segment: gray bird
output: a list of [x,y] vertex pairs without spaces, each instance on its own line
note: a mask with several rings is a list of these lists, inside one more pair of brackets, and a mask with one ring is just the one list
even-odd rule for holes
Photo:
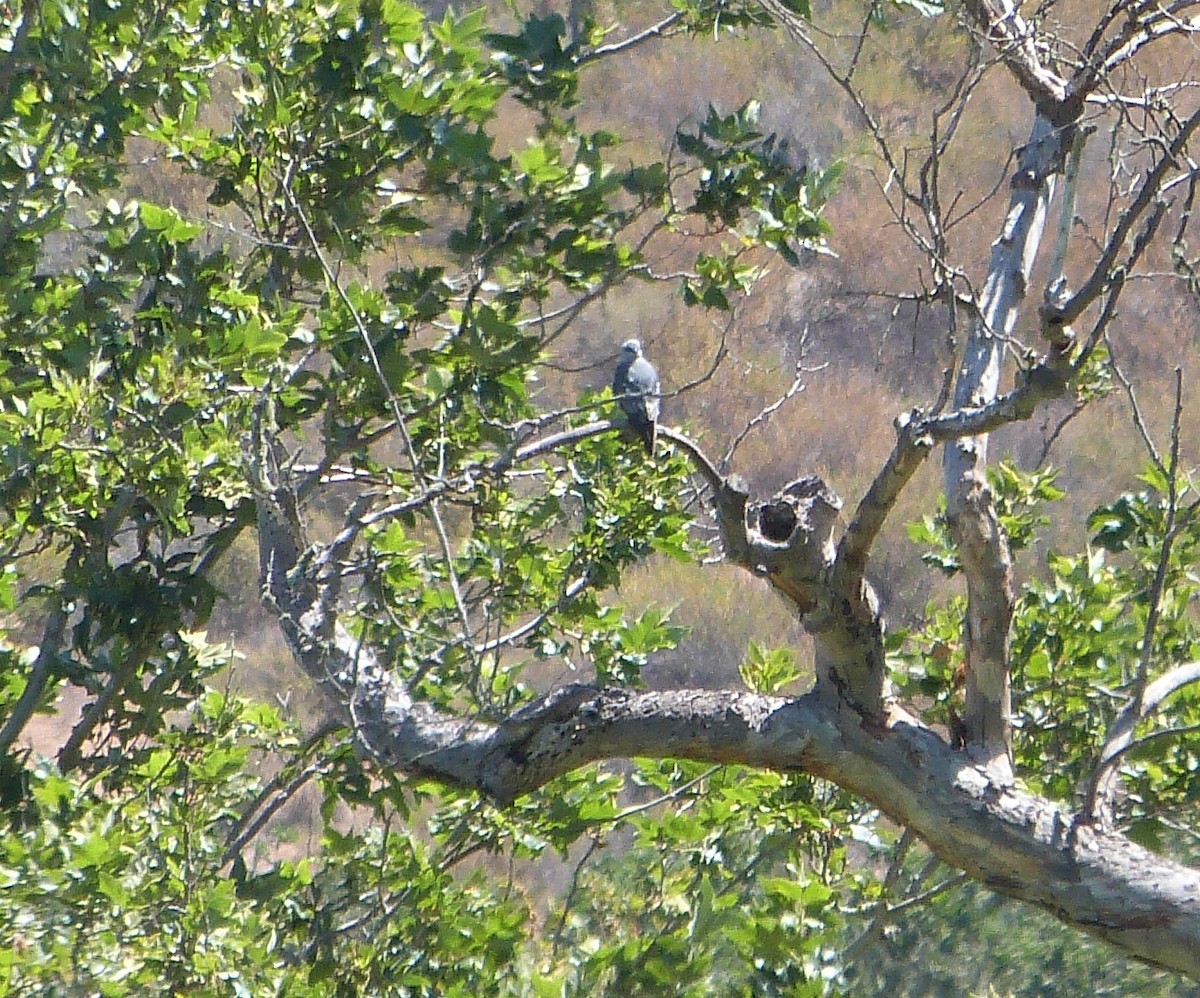
[[628,420],[629,424],[643,441],[649,453],[653,455],[656,439],[656,425],[660,410],[660,384],[658,374],[653,366],[643,355],[640,340],[630,339],[623,344],[614,374],[612,390]]

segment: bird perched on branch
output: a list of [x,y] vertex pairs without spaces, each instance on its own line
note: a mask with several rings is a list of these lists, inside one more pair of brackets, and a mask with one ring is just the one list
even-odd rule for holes
[[658,375],[652,364],[643,356],[641,342],[636,339],[629,339],[623,345],[614,374],[612,390],[628,420],[630,426],[644,442],[648,453],[653,454],[656,440],[657,424],[660,408],[660,384]]

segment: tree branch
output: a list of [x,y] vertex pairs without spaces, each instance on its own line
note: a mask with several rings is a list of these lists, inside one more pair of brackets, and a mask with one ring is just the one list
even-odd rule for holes
[[503,806],[579,766],[604,758],[677,758],[765,767],[825,777],[856,793],[920,836],[940,858],[1005,895],[1031,902],[1147,961],[1200,978],[1200,874],[1150,854],[1121,836],[1076,825],[1073,815],[1019,790],[998,786],[912,717],[894,708],[881,724],[868,724],[815,693],[793,700],[735,691],[687,690],[652,692],[568,686],[497,724],[451,717],[410,701],[387,674],[362,671],[351,705],[356,734],[381,763],[420,777],[479,790]]
[[1134,694],[1113,720],[1096,768],[1091,777],[1085,797],[1085,807],[1082,813],[1095,817],[1098,811],[1105,806],[1115,787],[1115,771],[1117,762],[1132,744],[1134,731],[1139,723],[1154,713],[1166,698],[1183,687],[1200,680],[1200,662],[1192,662],[1177,667],[1145,686],[1140,696]]
[[44,629],[37,656],[30,671],[21,694],[0,732],[0,754],[5,753],[23,730],[36,709],[48,683],[51,665],[61,650],[68,616],[61,602],[57,601],[52,607]]
[[[967,586],[968,606],[965,633],[967,664],[965,721],[968,751],[1010,779],[1011,698],[1008,654],[1012,599],[1011,564],[1007,543],[993,506],[986,481],[988,439],[985,433],[960,438],[945,449],[943,469],[949,527],[960,554]],[[990,404],[998,395],[1004,345],[1014,329],[1043,232],[1055,174],[1062,168],[1066,133],[1039,111],[1028,143],[1022,150],[1012,182],[1013,190],[1003,230],[995,244],[977,318],[973,317],[953,401],[957,409]]]
[[115,698],[124,692],[129,683],[135,678],[161,639],[161,634],[151,633],[131,643],[124,650],[123,660],[114,669],[102,690],[84,712],[58,753],[57,761],[60,772],[67,773],[82,763],[82,748],[95,729],[106,717]]
[[247,470],[259,509],[260,560],[266,598],[298,663],[327,695],[337,717],[348,723],[359,746],[380,764],[417,777],[477,790],[503,806],[586,763],[614,757],[684,758],[802,772],[832,780],[915,831],[942,860],[1002,893],[1027,900],[1149,962],[1200,977],[1200,874],[1155,857],[1122,837],[1090,826],[1054,805],[991,778],[904,711],[884,702],[883,624],[868,588],[846,591],[834,566],[833,528],[840,503],[817,478],[800,479],[767,501],[754,501],[737,481],[717,478],[714,500],[727,558],[764,578],[795,607],[816,643],[818,684],[812,693],[796,701],[737,691],[690,690],[647,692],[579,685],[563,687],[498,721],[464,717],[416,699],[371,646],[341,628],[318,567],[319,557],[305,546],[295,503],[271,440],[264,403]]
[[[1200,125],[1200,110],[1196,110],[1182,125],[1159,159],[1146,175],[1132,203],[1120,215],[1091,273],[1081,286],[1057,311],[1059,321],[1065,325],[1074,321],[1111,283],[1118,258],[1140,218],[1158,201],[1168,172],[1182,155],[1191,136]],[[1144,247],[1148,240],[1143,235],[1138,241]],[[1150,225],[1158,226],[1152,215]]]
[[574,58],[575,65],[580,66],[596,60],[628,50],[650,40],[667,36],[672,28],[683,20],[685,12],[677,11],[652,25],[624,39],[586,50]]
[[932,449],[935,439],[928,429],[931,421],[921,419],[915,410],[896,419],[897,440],[892,452],[861,501],[850,524],[839,543],[837,561],[846,572],[862,577],[870,551],[882,526],[904,487]]
[[1020,13],[1017,6],[1009,0],[965,0],[964,7],[974,24],[999,51],[1000,57],[1033,102],[1039,115],[1062,125],[1079,113],[1063,107],[1069,95],[1067,82],[1044,65],[1039,54],[1035,29]]

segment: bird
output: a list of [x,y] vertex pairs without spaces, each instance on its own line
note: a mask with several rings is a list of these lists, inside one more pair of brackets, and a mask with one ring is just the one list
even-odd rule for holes
[[622,345],[621,352],[614,374],[612,389],[631,427],[645,444],[648,453],[653,455],[657,432],[657,422],[660,410],[660,380],[654,367],[644,356],[639,339],[629,339]]

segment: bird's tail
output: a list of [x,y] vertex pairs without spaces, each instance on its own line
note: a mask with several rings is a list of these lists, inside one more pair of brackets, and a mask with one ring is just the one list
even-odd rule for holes
[[657,432],[657,424],[652,422],[642,428],[641,433],[642,439],[649,455],[653,456],[656,448]]

